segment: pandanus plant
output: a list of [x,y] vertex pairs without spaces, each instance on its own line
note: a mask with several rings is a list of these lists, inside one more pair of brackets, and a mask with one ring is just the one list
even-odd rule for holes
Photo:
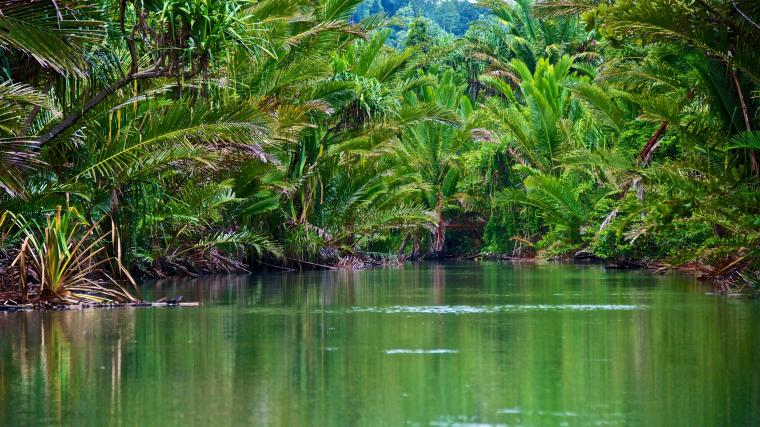
[[38,297],[42,300],[58,300],[69,303],[89,302],[93,303],[137,301],[137,299],[116,278],[124,278],[126,282],[134,285],[134,281],[121,263],[120,249],[115,257],[108,254],[106,243],[109,236],[116,247],[120,246],[118,235],[115,230],[109,233],[101,233],[99,223],[90,223],[73,208],[63,209],[59,206],[55,214],[48,216],[44,227],[39,226],[36,221],[28,221],[20,216],[14,216],[15,223],[21,230],[23,240],[18,254],[12,264],[18,266],[22,298],[26,303],[29,299],[28,277],[40,283]]

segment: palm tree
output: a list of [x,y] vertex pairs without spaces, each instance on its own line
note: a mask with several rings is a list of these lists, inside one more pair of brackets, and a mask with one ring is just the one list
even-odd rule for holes
[[435,86],[423,88],[418,95],[408,94],[405,98],[405,102],[413,106],[428,103],[457,112],[459,119],[466,126],[457,128],[449,124],[423,123],[411,127],[404,131],[395,154],[402,169],[417,173],[420,178],[420,191],[423,203],[435,214],[435,225],[431,231],[432,237],[431,251],[437,256],[441,255],[444,248],[447,221],[446,214],[455,204],[466,205],[467,196],[457,191],[457,182],[462,169],[462,155],[468,151],[472,144],[470,129],[467,124],[473,110],[471,103],[464,93],[464,87],[455,84],[452,71],[446,71]]
[[45,73],[56,75],[69,74],[79,77],[87,76],[87,64],[85,58],[86,46],[104,39],[105,31],[97,9],[82,1],[70,1],[60,4],[55,1],[26,2],[13,0],[5,2],[0,7],[0,63],[6,64],[0,67],[0,139],[0,161],[3,171],[0,175],[0,187],[10,196],[23,195],[25,177],[42,166],[36,155],[39,145],[37,139],[29,135],[37,116],[42,111],[54,118],[60,117],[60,112],[46,94],[51,88],[50,82],[41,90],[36,89],[32,83],[39,80],[49,80]]
[[[755,48],[760,42],[760,27],[757,23],[760,14],[754,2],[743,0],[702,1],[694,2],[657,0],[646,2],[604,2],[603,8],[596,0],[564,2],[541,1],[536,4],[537,8],[546,14],[553,15],[574,14],[580,11],[596,14],[603,30],[609,33],[612,40],[621,40],[625,37],[635,36],[642,39],[643,43],[661,46],[673,44],[683,47],[687,53],[695,52],[700,54],[694,57],[694,67],[700,72],[702,82],[717,102],[713,104],[728,121],[740,124],[744,131],[753,131],[758,124],[755,119],[758,107],[751,97],[752,87],[760,83],[760,55]],[[752,169],[760,178],[760,165],[756,150],[751,150],[749,154]],[[680,90],[687,93],[695,87],[684,87]],[[663,131],[667,126],[668,120],[662,122]]]
[[528,206],[536,209],[541,217],[549,224],[554,226],[565,238],[568,243],[575,245],[581,244],[581,227],[588,223],[597,203],[610,193],[603,187],[591,188],[577,185],[569,176],[559,177],[528,168],[523,168],[528,177],[523,181],[524,189],[506,189],[494,197],[494,204],[506,207],[516,204]]
[[[533,74],[525,63],[517,60],[512,61],[510,67],[513,72],[513,82],[508,82],[494,77],[483,80],[502,96],[488,99],[485,104],[486,109],[483,113],[489,122],[496,123],[496,128],[500,133],[502,142],[518,163],[524,164],[548,174],[558,174],[558,159],[563,143],[567,141],[568,133],[568,121],[573,121],[582,115],[578,104],[573,101],[569,87],[579,79],[572,72],[572,58],[566,55],[555,64],[550,64],[548,60],[539,60],[536,70]],[[510,84],[518,84],[519,93],[515,94]]]
[[[401,197],[413,183],[407,174],[396,175],[381,160],[404,129],[426,122],[451,123],[455,121],[454,114],[441,106],[431,103],[409,105],[402,102],[403,93],[433,84],[432,78],[415,76],[413,72],[413,50],[397,51],[384,45],[388,31],[376,31],[366,40],[357,40],[343,51],[324,57],[299,54],[291,69],[289,56],[282,56],[283,66],[256,66],[256,70],[248,75],[260,79],[247,87],[260,87],[272,92],[256,94],[279,99],[276,114],[280,128],[275,131],[274,139],[282,142],[278,159],[284,167],[281,177],[289,186],[284,198],[281,223],[285,223],[286,254],[297,260],[301,260],[338,249],[351,253],[377,239],[383,231],[418,228],[430,222],[430,217],[419,204],[406,202]],[[278,70],[271,74],[267,70]]]
[[[272,231],[250,220],[250,215],[270,215],[276,210],[266,207],[290,194],[285,183],[270,182],[251,194],[243,183],[230,184],[241,170],[262,164],[269,176],[279,176],[290,162],[287,146],[309,134],[315,125],[332,126],[333,110],[343,111],[342,99],[356,83],[333,81],[329,53],[337,43],[347,46],[377,24],[353,25],[345,20],[358,2],[321,2],[303,16],[305,7],[285,1],[254,4],[232,0],[174,0],[167,2],[123,2],[114,8],[87,8],[83,2],[39,2],[29,5],[13,2],[2,7],[0,44],[12,54],[17,51],[30,55],[52,81],[45,90],[50,96],[18,83],[0,83],[0,103],[5,107],[0,123],[7,162],[0,185],[14,195],[22,189],[20,171],[33,173],[26,189],[31,195],[29,202],[7,198],[3,206],[38,216],[60,205],[81,207],[86,216],[95,220],[108,214],[132,250],[126,252],[150,274],[236,268],[242,250],[275,255],[281,250],[267,235]],[[48,39],[60,38],[70,49],[46,50],[42,33],[23,34],[18,29],[44,18],[50,19]],[[388,66],[396,58],[385,53],[371,76],[385,81],[409,58],[408,52],[396,66]],[[318,168],[323,173],[341,157],[330,155]],[[77,28],[65,20],[82,19],[86,13],[101,20],[80,21]],[[56,6],[66,6],[62,16],[55,13]],[[108,36],[108,52],[99,45]],[[105,34],[105,21],[116,31]],[[323,182],[320,178],[312,182],[312,189]],[[340,129],[343,140],[351,133]],[[233,212],[247,219],[236,221]]]
[[[567,2],[540,1],[536,6],[542,16],[583,13],[597,24],[615,49],[609,51],[614,57],[598,77],[608,83],[616,97],[636,106],[635,113],[640,119],[656,123],[656,131],[642,139],[637,165],[610,167],[613,175],[627,175],[621,186],[623,197],[613,212],[622,214],[617,225],[628,229],[626,234],[631,242],[651,230],[667,230],[675,223],[712,229],[714,242],[709,244],[699,253],[691,253],[692,258],[706,254],[744,253],[738,246],[754,244],[757,229],[744,218],[757,208],[743,198],[752,193],[760,168],[754,136],[756,130],[758,105],[750,95],[760,82],[760,57],[754,47],[760,40],[760,29],[757,25],[758,10],[753,1],[684,1],[614,2],[583,1]],[[629,119],[614,112],[616,106],[589,100],[602,98],[589,92],[582,94],[577,94],[609,124]],[[683,154],[675,159],[665,158],[659,165],[651,159],[667,134],[676,139]],[[751,251],[739,258],[729,259],[728,265],[748,265],[758,255]],[[625,197],[628,188],[637,187],[638,197]]]
[[533,72],[542,58],[552,63],[559,61],[563,55],[569,55],[593,59],[592,51],[593,41],[583,28],[577,16],[564,16],[547,19],[539,19],[533,15],[533,0],[518,0],[512,3],[496,2],[488,4],[491,17],[474,24],[466,36],[476,57],[486,61],[493,70],[506,70],[513,59],[521,61]]

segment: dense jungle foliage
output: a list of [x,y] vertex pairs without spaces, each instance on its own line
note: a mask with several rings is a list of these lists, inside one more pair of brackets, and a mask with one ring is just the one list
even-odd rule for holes
[[[617,261],[658,262],[661,267],[689,266],[733,284],[757,286],[760,249],[760,198],[758,194],[760,138],[760,3],[750,0],[561,1],[413,2],[407,5],[361,0],[4,0],[0,1],[0,173],[4,285],[22,291],[22,299],[47,296],[70,300],[132,299],[128,286],[135,274],[153,276],[242,271],[253,267],[358,266],[395,259],[486,254],[548,258],[593,257]],[[466,22],[442,26],[421,12],[450,6],[468,13]]]

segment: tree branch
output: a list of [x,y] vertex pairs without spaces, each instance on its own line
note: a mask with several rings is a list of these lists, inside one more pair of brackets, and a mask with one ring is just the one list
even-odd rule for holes
[[639,154],[639,158],[644,166],[650,161],[653,154],[656,149],[659,145],[660,140],[664,135],[667,130],[669,123],[668,121],[663,121],[660,126],[657,130],[647,142]]
[[[58,136],[77,122],[83,116],[94,108],[108,97],[129,84],[134,81],[147,80],[164,77],[173,77],[175,73],[169,73],[168,71],[159,69],[142,70],[136,73],[131,73],[103,89],[87,101],[81,109],[74,111],[62,120],[61,122],[39,138],[38,142],[40,148]],[[197,73],[197,69],[184,73],[184,78],[191,78]]]
[[[18,136],[26,137],[30,129],[41,109],[40,105],[35,105],[32,109],[29,115],[26,119]],[[53,81],[51,77],[44,88],[42,93],[46,96],[52,87]]]

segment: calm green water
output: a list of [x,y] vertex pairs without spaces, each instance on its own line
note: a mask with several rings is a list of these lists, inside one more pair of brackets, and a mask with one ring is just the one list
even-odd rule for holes
[[165,282],[145,289],[145,297],[176,295],[202,302],[202,307],[95,310],[72,312],[0,313],[0,424],[17,426],[51,424],[82,425],[250,425],[300,426],[315,425],[525,425],[760,426],[760,303],[752,300],[704,295],[708,289],[688,278],[602,271],[599,267],[559,266],[517,266],[487,263],[441,265],[427,264],[369,271],[289,273]]

